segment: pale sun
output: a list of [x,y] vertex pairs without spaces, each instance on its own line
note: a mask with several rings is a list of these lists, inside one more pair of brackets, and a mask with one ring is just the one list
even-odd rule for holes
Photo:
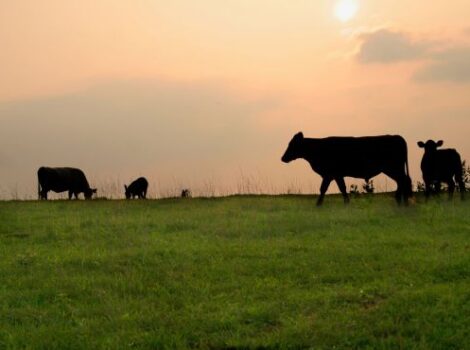
[[357,0],[338,0],[335,6],[334,13],[336,18],[343,22],[347,22],[355,17],[359,9],[359,5]]

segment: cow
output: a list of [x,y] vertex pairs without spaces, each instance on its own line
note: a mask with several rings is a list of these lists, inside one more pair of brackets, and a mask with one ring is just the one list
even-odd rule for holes
[[124,184],[125,191],[125,195],[126,199],[129,199],[137,197],[140,199],[145,199],[146,197],[148,186],[148,182],[145,177],[140,177],[132,182],[129,186],[125,185]]
[[455,188],[455,180],[458,184],[462,199],[464,199],[465,185],[463,179],[463,174],[462,163],[460,155],[455,149],[437,149],[445,143],[441,140],[436,142],[432,140],[429,140],[425,142],[420,141],[417,143],[420,148],[424,148],[424,152],[421,164],[422,175],[425,183],[425,195],[427,199],[432,191],[438,192],[442,182],[447,183],[449,195],[450,199],[453,195]]
[[314,172],[318,173],[322,178],[319,197],[317,203],[318,207],[323,204],[325,194],[331,182],[335,180],[344,198],[345,203],[349,203],[349,197],[347,193],[344,177],[350,177],[363,179],[367,182],[382,172],[397,182],[396,201],[400,204],[403,200],[406,205],[412,194],[412,186],[408,168],[407,144],[403,137],[396,135],[357,137],[304,138],[303,132],[299,132],[291,140],[285,153],[282,157],[282,162],[287,163],[300,158],[305,159],[310,165]]
[[38,193],[39,199],[47,200],[47,194],[50,190],[58,193],[68,191],[68,198],[72,199],[73,194],[77,200],[80,193],[84,193],[85,199],[91,199],[93,195],[97,190],[90,187],[85,175],[82,170],[76,168],[66,167],[53,168],[49,167],[40,167],[37,172],[38,178]]

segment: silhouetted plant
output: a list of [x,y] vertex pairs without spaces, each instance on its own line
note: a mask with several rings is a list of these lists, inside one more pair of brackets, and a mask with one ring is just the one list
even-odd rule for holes
[[202,189],[202,195],[206,197],[215,197],[216,195],[215,179],[208,179],[203,182]]
[[425,184],[423,182],[419,181],[418,180],[417,185],[416,192],[419,193],[424,193],[425,191]]
[[375,192],[375,188],[374,185],[373,180],[369,180],[362,186],[364,194],[365,193],[371,194]]
[[353,195],[360,195],[360,192],[358,186],[356,184],[352,184],[350,187],[350,194]]
[[362,187],[362,193],[358,185],[354,184],[350,185],[350,191],[349,191],[351,195],[358,196],[362,194],[371,194],[375,192],[375,187],[373,181],[374,180],[369,180],[369,181],[363,184]]
[[11,187],[10,190],[10,195],[11,199],[15,200],[19,200],[20,199],[18,185],[17,183]]
[[470,165],[467,165],[465,159],[462,163],[462,167],[463,181],[465,185],[465,187],[467,191],[470,190]]
[[[447,184],[437,183],[432,183],[431,185],[430,183],[430,188],[431,192],[437,194],[443,191],[447,191]],[[419,193],[425,193],[426,191],[426,186],[424,182],[418,181],[417,184],[417,188],[416,192]]]
[[181,193],[181,197],[184,198],[190,198],[192,196],[191,193],[190,189],[183,189]]

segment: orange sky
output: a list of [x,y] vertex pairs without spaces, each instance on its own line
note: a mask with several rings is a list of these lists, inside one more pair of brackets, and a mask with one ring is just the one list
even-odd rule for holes
[[408,139],[413,180],[420,180],[418,140],[433,138],[444,139],[447,146],[457,148],[464,158],[470,159],[470,142],[467,136],[470,124],[470,2],[461,0],[428,2],[415,0],[358,0],[359,12],[352,20],[344,23],[335,18],[333,11],[337,0],[233,0],[168,1],[152,0],[83,0],[79,2],[60,0],[9,0],[0,2],[0,175],[4,193],[17,184],[26,193],[35,187],[35,171],[39,165],[80,166],[96,183],[119,177],[123,182],[141,173],[163,188],[169,183],[191,183],[197,187],[209,179],[220,188],[239,186],[240,172],[263,179],[267,189],[284,189],[298,182],[304,191],[316,190],[318,179],[302,161],[284,166],[279,159],[292,135],[301,129],[307,137],[400,133]]

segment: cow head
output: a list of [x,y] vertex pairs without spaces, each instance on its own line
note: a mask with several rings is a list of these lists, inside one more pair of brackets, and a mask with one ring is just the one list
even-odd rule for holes
[[84,193],[85,199],[91,199],[93,195],[97,193],[97,189],[96,188],[94,189],[90,188],[84,191]]
[[304,138],[303,133],[299,131],[292,139],[289,144],[287,149],[281,159],[283,163],[288,163],[301,157],[301,145]]
[[127,185],[124,185],[125,191],[125,195],[126,199],[130,199],[131,198],[131,194],[129,190]]
[[437,148],[442,146],[444,142],[441,140],[437,142],[436,142],[432,140],[429,140],[425,143],[421,141],[420,141],[417,143],[420,148],[424,148],[426,153],[430,152],[434,152],[438,149]]

